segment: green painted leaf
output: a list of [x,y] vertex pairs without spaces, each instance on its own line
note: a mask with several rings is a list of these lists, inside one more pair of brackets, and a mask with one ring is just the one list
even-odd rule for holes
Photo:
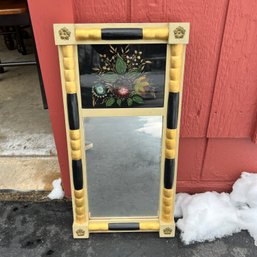
[[144,102],[144,100],[142,99],[143,98],[138,95],[134,95],[133,97],[133,101],[139,104],[143,104]]
[[120,76],[114,73],[104,73],[106,74],[102,74],[104,75],[102,76],[105,81],[110,83],[114,83],[118,78]]
[[140,72],[141,73],[137,72],[132,72],[134,71],[126,73],[126,76],[130,79],[134,80],[143,74]]
[[133,100],[130,98],[128,98],[127,101],[128,106],[131,106],[133,104]]
[[121,99],[117,99],[116,102],[120,107],[122,102]]
[[122,74],[126,72],[127,66],[123,59],[122,60],[121,56],[118,55],[117,58],[115,66],[116,70],[118,74]]
[[112,97],[110,98],[106,101],[106,107],[110,107],[111,106],[115,103],[115,99]]

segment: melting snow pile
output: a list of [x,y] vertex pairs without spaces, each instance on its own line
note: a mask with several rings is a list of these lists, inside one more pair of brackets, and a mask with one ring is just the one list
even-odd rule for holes
[[254,174],[243,172],[240,178],[234,183],[232,194],[225,193],[209,192],[192,195],[184,193],[177,193],[175,211],[175,217],[179,218],[176,225],[181,231],[181,239],[185,244],[189,244],[195,242],[211,241],[224,236],[231,235],[242,230],[247,230],[254,239],[257,247],[257,174]]
[[57,199],[62,199],[64,196],[64,192],[61,185],[61,178],[57,179],[52,182],[53,187],[52,191],[48,194],[48,198],[52,199],[50,200]]

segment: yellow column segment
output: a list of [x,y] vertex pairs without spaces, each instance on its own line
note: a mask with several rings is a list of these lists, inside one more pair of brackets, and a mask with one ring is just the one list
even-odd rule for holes
[[100,40],[101,38],[101,29],[97,28],[76,28],[75,30],[75,34],[76,40]]
[[160,227],[160,225],[158,221],[143,221],[139,223],[139,226],[140,230],[149,230],[158,231]]
[[169,32],[168,27],[161,27],[159,28],[143,28],[143,39],[147,39],[148,41],[149,39],[156,40],[167,40],[168,38]]
[[106,222],[98,222],[90,221],[89,224],[89,231],[108,231],[108,223]]

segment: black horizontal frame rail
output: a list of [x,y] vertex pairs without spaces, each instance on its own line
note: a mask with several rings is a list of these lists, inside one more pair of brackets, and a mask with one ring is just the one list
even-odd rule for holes
[[103,40],[130,40],[139,39],[143,39],[143,29],[139,28],[112,28],[110,29],[101,29],[101,36]]
[[139,223],[132,222],[134,223],[109,223],[108,225],[108,229],[111,230],[140,230],[140,228]]

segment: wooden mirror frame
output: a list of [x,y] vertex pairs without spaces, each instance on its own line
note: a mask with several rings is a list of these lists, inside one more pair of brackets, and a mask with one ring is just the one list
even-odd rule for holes
[[[130,24],[54,24],[55,43],[58,47],[63,97],[69,164],[74,222],[73,223],[73,238],[89,238],[89,233],[104,232],[159,232],[159,237],[173,237],[175,233],[174,210],[176,188],[177,166],[179,135],[184,66],[185,52],[189,37],[189,23],[142,23]],[[163,120],[162,127],[162,142],[160,176],[159,210],[157,218],[141,217],[119,217],[91,218],[89,213],[88,202],[84,132],[83,117],[102,117],[106,116],[162,116]],[[82,44],[167,44],[164,102],[164,106],[156,108],[126,108],[82,109],[78,60],[78,51],[77,46]]]

